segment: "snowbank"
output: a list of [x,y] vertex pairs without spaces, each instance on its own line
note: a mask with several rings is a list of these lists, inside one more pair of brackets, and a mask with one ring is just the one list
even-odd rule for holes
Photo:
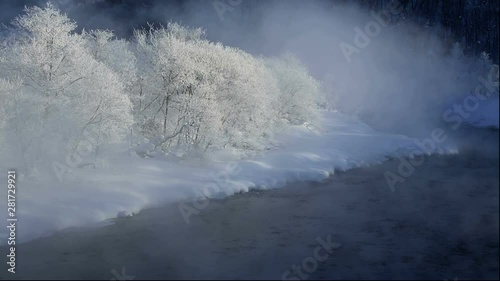
[[499,129],[499,96],[493,96],[486,100],[479,102],[478,110],[471,112],[471,116],[465,121],[470,125],[475,127],[484,128],[494,128]]
[[[127,151],[114,155],[109,159],[110,167],[101,169],[80,169],[73,179],[67,179],[62,182],[33,182],[28,179],[17,181],[17,214],[18,220],[17,237],[18,241],[25,241],[66,228],[87,225],[95,225],[120,214],[136,212],[143,208],[165,203],[198,198],[204,193],[211,198],[228,196],[240,192],[246,192],[252,189],[267,189],[280,187],[289,182],[301,180],[323,180],[338,170],[345,170],[365,165],[380,163],[389,157],[407,156],[414,151],[429,153],[431,151],[421,151],[415,144],[415,140],[401,135],[379,133],[362,123],[351,119],[337,112],[323,112],[322,125],[320,130],[315,131],[302,126],[296,126],[279,136],[276,140],[280,144],[280,148],[269,150],[251,159],[235,161],[222,160],[196,165],[183,165],[172,161],[145,159],[135,156],[129,156]],[[2,192],[0,211],[2,217],[6,217],[6,192]],[[456,152],[449,146],[439,152]],[[0,181],[6,184],[6,173],[2,173]]]

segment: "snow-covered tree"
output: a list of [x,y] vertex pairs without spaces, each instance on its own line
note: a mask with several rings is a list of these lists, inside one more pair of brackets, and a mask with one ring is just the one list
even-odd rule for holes
[[278,104],[279,89],[276,82],[271,73],[266,67],[262,60],[256,59],[250,55],[236,48],[224,47],[219,44],[212,44],[204,48],[215,57],[206,66],[208,70],[212,69],[216,74],[216,98],[223,116],[220,124],[224,127],[225,142],[222,146],[242,147],[248,149],[257,149],[262,146],[263,136],[270,136],[279,124],[275,109]]
[[0,78],[0,144],[6,136],[5,133],[5,128],[9,121],[11,117],[12,113],[9,109],[15,105],[12,100],[9,96],[9,94],[19,88],[21,86],[15,81],[10,81]]
[[103,63],[117,74],[118,74],[121,81],[126,87],[127,93],[131,93],[137,82],[137,78],[136,59],[129,42],[123,39],[117,39],[114,35],[112,31],[106,30],[93,30],[89,32],[84,30],[82,34],[86,41],[86,46],[96,60]]
[[191,150],[204,151],[211,147],[235,147],[255,148],[272,130],[275,118],[273,114],[274,99],[278,96],[278,88],[263,63],[240,50],[213,43],[203,38],[204,34],[202,30],[185,28],[175,23],[171,23],[165,28],[136,31],[135,36],[140,82],[139,104],[134,104],[143,133],[149,137],[161,135],[160,142],[164,150],[184,153]]
[[26,14],[15,19],[16,32],[9,44],[3,46],[0,55],[0,76],[7,81],[18,81],[21,86],[7,91],[7,98],[13,101],[13,106],[7,108],[10,118],[6,128],[12,140],[11,144],[19,147],[27,166],[34,168],[45,156],[60,157],[67,153],[66,148],[72,153],[85,133],[96,136],[98,143],[118,141],[132,124],[130,112],[131,104],[124,90],[124,86],[119,76],[112,71],[107,65],[96,60],[86,46],[84,38],[73,31],[77,25],[48,3],[45,8],[36,7],[26,8]]
[[267,65],[277,80],[279,87],[281,93],[279,97],[279,106],[277,109],[279,117],[284,119],[293,124],[302,124],[306,122],[313,123],[317,122],[319,106],[325,102],[321,92],[321,88],[319,82],[309,75],[306,67],[302,65],[297,58],[290,54],[286,54],[280,58],[272,58],[267,60]]
[[135,34],[140,82],[138,96],[132,100],[139,101],[135,105],[136,118],[140,124],[142,133],[148,137],[163,135],[166,139],[164,145],[170,145],[176,138],[178,146],[182,143],[182,132],[193,125],[187,120],[189,112],[194,114],[193,109],[196,104],[194,98],[200,98],[202,94],[194,96],[194,91],[202,89],[196,86],[200,83],[195,78],[196,65],[189,53],[193,48],[186,40],[196,40],[196,38],[188,38],[196,32],[183,29],[172,23],[168,29],[163,28],[138,31]]

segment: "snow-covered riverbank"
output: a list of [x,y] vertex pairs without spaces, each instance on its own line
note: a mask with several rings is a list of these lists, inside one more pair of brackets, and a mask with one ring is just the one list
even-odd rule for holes
[[[171,161],[152,159],[145,159],[135,156],[129,156],[128,150],[112,155],[109,160],[110,167],[101,169],[80,169],[74,173],[75,178],[67,177],[61,182],[45,182],[26,180],[19,181],[17,185],[18,215],[18,240],[24,241],[51,233],[65,228],[98,223],[117,216],[119,212],[125,211],[129,213],[137,212],[146,207],[204,196],[211,198],[220,198],[252,189],[269,189],[283,186],[288,182],[311,180],[322,180],[328,178],[332,173],[357,167],[380,163],[390,157],[408,156],[413,150],[420,154],[424,150],[416,145],[415,140],[404,136],[376,132],[366,125],[336,112],[323,112],[322,128],[317,132],[302,126],[298,126],[276,138],[279,148],[266,151],[251,159],[235,161],[229,157],[219,157],[219,161],[212,161],[197,165],[184,165]],[[445,143],[444,150],[436,149],[436,152],[453,153],[457,150],[449,143]],[[0,215],[6,216],[6,200],[1,200],[0,205]]]

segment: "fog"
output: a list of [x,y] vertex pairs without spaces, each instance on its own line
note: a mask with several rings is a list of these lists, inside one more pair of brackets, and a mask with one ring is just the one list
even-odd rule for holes
[[[467,57],[454,39],[437,27],[422,26],[405,19],[400,6],[390,5],[388,1],[371,11],[346,1],[264,0],[167,1],[99,0],[88,1],[52,0],[54,4],[78,24],[78,30],[109,29],[118,37],[132,40],[132,30],[174,22],[205,29],[208,39],[241,49],[255,56],[271,57],[291,53],[298,57],[321,84],[328,101],[328,109],[342,112],[327,112],[323,115],[327,129],[308,128],[304,122],[279,138],[277,144],[255,157],[237,162],[236,169],[228,169],[231,150],[218,156],[223,160],[191,165],[147,151],[141,157],[131,142],[109,147],[109,161],[99,166],[96,144],[95,162],[69,165],[71,155],[49,141],[70,167],[67,178],[46,182],[20,174],[22,192],[27,195],[20,204],[22,223],[19,238],[29,241],[21,255],[24,263],[21,277],[53,278],[56,273],[45,265],[55,263],[60,277],[101,279],[124,267],[137,277],[201,278],[239,276],[261,278],[278,277],[293,264],[312,254],[311,245],[319,235],[331,235],[343,247],[325,264],[335,269],[317,270],[320,276],[327,279],[353,276],[353,267],[359,276],[437,278],[449,278],[454,273],[463,278],[489,278],[499,270],[489,263],[499,256],[494,239],[498,237],[498,132],[463,126],[476,114],[488,111],[493,104],[498,117],[498,67],[485,56]],[[21,13],[24,5],[46,5],[44,0],[0,1],[0,22],[6,24],[0,34],[9,33],[9,23]],[[453,154],[427,157],[408,174],[401,178],[404,156],[413,155],[416,147],[421,154]],[[64,232],[37,240],[28,240],[70,226],[101,226],[110,222],[115,224],[106,228],[68,229]],[[441,146],[426,139],[434,138],[436,128],[442,128],[447,142]],[[398,172],[402,182],[394,189],[385,174]],[[42,159],[49,176],[60,176],[53,163]],[[107,78],[96,92],[100,94],[111,84]],[[189,203],[191,225],[182,212]],[[299,183],[281,191],[274,188],[298,181]],[[166,207],[155,209],[144,208],[174,202]],[[197,201],[202,190],[206,206]],[[154,144],[142,136],[144,147]],[[2,161],[2,165],[14,165],[15,161]],[[467,264],[454,261],[467,257]],[[308,180],[324,182],[318,183],[302,183]],[[476,266],[483,258],[485,266]],[[118,212],[118,219],[108,220]],[[437,151],[439,146],[450,149]]]
[[[120,37],[129,37],[133,29],[144,27],[148,23],[158,24],[174,21],[190,26],[205,28],[209,39],[242,49],[255,55],[273,56],[288,52],[295,54],[305,63],[315,78],[321,81],[334,108],[358,117],[378,129],[421,137],[428,136],[434,127],[442,126],[444,113],[449,109],[453,109],[451,101],[455,100],[459,103],[481,83],[478,78],[483,77],[487,80],[490,66],[487,62],[483,65],[475,58],[461,58],[457,47],[454,58],[449,58],[456,38],[451,38],[436,28],[422,27],[401,19],[402,8],[388,3],[377,10],[367,11],[354,4],[342,4],[340,0],[333,4],[329,1],[243,1],[239,0],[203,1],[76,1],[60,0],[53,3],[78,23],[80,29],[111,29]],[[1,6],[1,21],[7,23],[21,11],[23,1],[2,1]],[[25,5],[39,4],[43,5],[44,1],[24,1]]]
[[124,1],[113,4],[101,1],[89,1],[79,4],[63,2],[59,5],[84,28],[107,28],[113,30],[120,36],[127,37],[133,28],[139,28],[147,22],[155,24],[176,21],[191,26],[205,28],[209,39],[240,48],[255,55],[275,56],[287,52],[295,54],[307,65],[313,75],[323,82],[324,90],[328,92],[333,108],[359,117],[378,129],[422,137],[429,135],[432,129],[442,124],[444,112],[451,107],[450,100],[463,100],[464,95],[469,94],[479,85],[478,75],[486,76],[490,65],[478,66],[474,59],[464,59],[459,60],[460,56],[449,58],[455,39],[447,37],[436,28],[431,29],[414,25],[407,21],[395,20],[403,8],[389,5],[369,13],[353,4],[331,4],[327,1],[146,1],[134,4]]

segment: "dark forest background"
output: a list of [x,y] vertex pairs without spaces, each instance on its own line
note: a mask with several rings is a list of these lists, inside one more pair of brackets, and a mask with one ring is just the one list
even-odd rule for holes
[[484,51],[490,54],[492,59],[498,63],[499,55],[499,22],[498,17],[500,4],[500,0],[399,0],[395,1],[381,0],[357,0],[364,9],[372,9],[377,10],[395,6],[395,10],[402,11],[398,16],[396,12],[396,21],[407,20],[414,22],[421,26],[432,29],[436,32],[440,32],[451,37],[462,45],[467,53],[472,55],[476,55]]

